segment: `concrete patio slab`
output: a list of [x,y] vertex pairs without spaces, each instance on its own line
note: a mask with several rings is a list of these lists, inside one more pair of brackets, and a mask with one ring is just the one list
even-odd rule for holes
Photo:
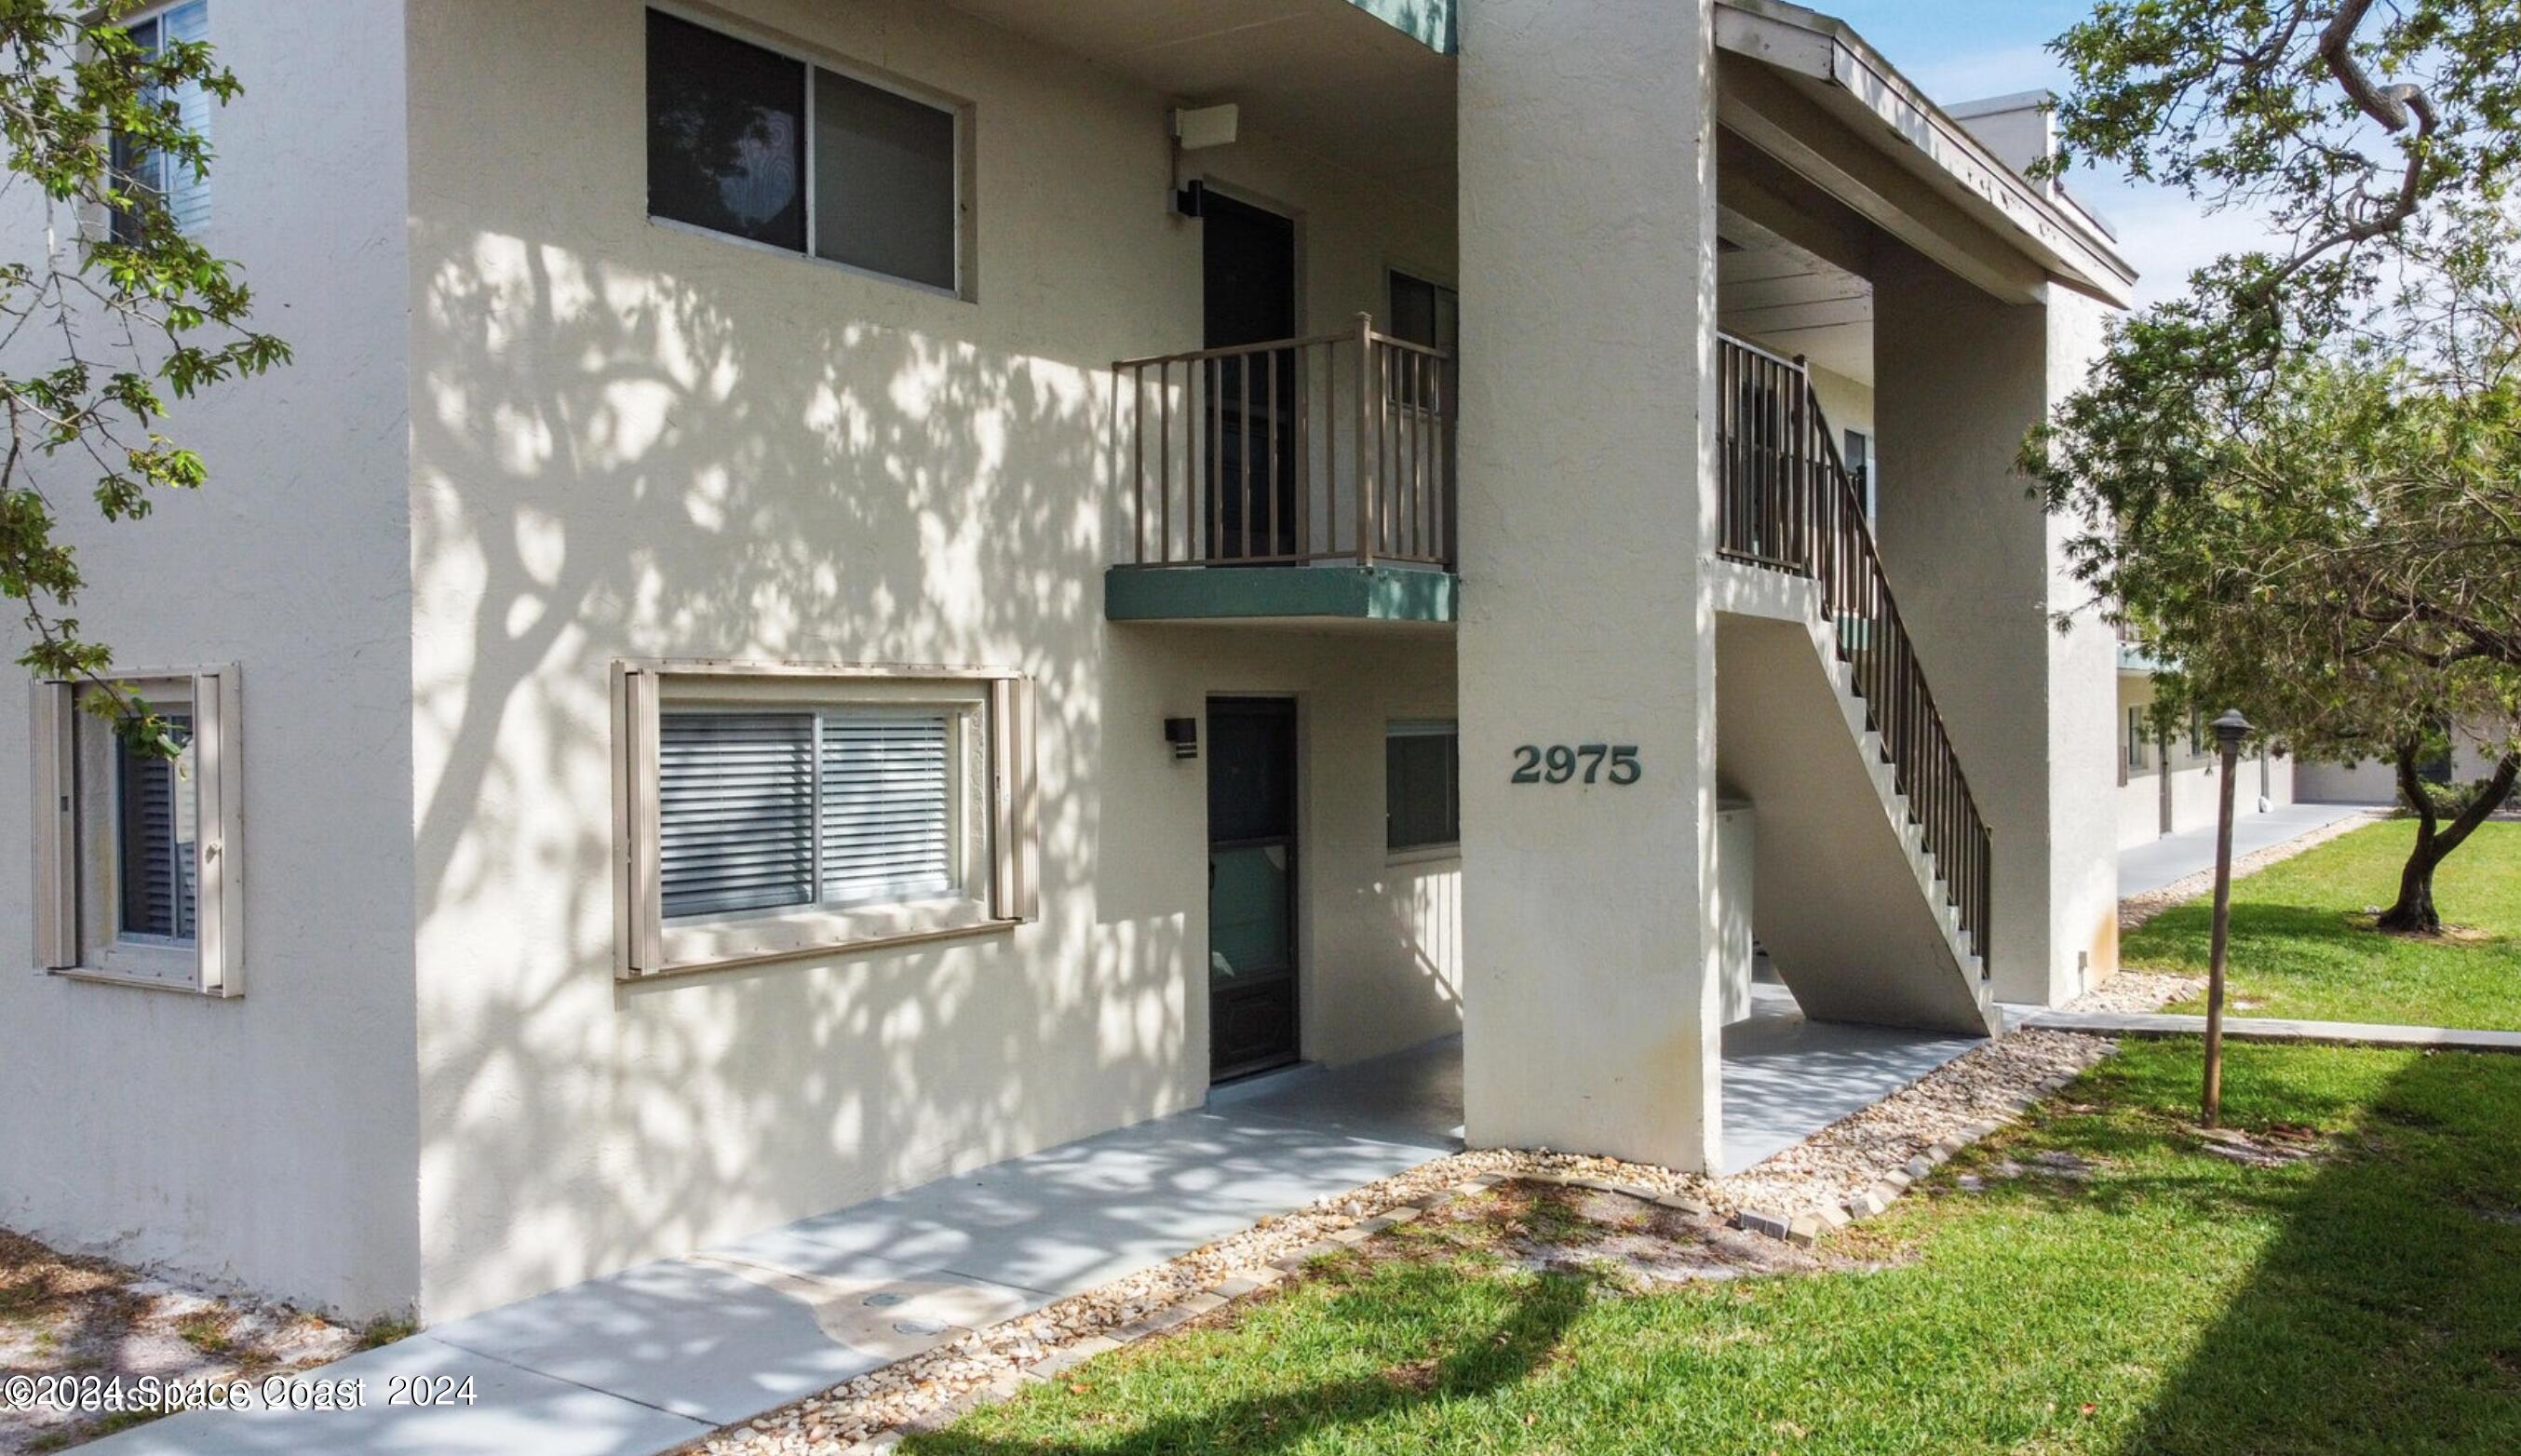
[[1400,1052],[1353,1064],[1248,1097],[1212,1100],[1212,1108],[1263,1115],[1345,1132],[1361,1138],[1442,1152],[1457,1151],[1463,1146],[1462,1037],[1454,1033]]
[[[411,1453],[420,1456],[648,1456],[708,1433],[710,1424],[500,1362],[422,1335],[323,1367],[305,1378],[311,1381],[358,1380],[367,1403],[355,1410],[194,1411],[161,1419],[80,1447],[97,1456],[298,1456],[311,1452]],[[387,1404],[390,1381],[426,1377],[472,1382],[472,1403],[425,1407]]]
[[1724,1028],[1722,1058],[1722,1173],[1741,1172],[1827,1125],[1859,1111],[1983,1044],[1985,1040],[1881,1027],[1806,1021],[1785,986],[1755,980],[1752,1017]]
[[[2121,897],[2146,893],[2214,867],[2216,830],[2211,827],[2171,835],[2123,849],[2118,856]],[[2357,804],[2298,803],[2235,816],[2234,854],[2236,859],[2287,842],[2347,819],[2386,812],[2386,806]]]

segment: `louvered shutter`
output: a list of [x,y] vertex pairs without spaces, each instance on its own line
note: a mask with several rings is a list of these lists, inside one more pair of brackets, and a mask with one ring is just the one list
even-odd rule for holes
[[821,730],[820,847],[823,901],[836,904],[908,901],[949,895],[955,887],[951,833],[949,725],[946,716],[836,711],[823,715]]
[[[198,237],[210,220],[210,197],[207,179],[196,175],[191,167],[168,159],[163,160],[160,181],[170,218],[187,237]],[[192,0],[163,12],[160,19],[162,38],[160,45],[207,39],[207,0]],[[211,133],[211,98],[200,84],[188,82],[179,89],[176,97],[183,124],[207,140]]]
[[44,970],[75,968],[80,957],[78,864],[74,725],[77,715],[73,686],[63,681],[40,681],[32,689],[31,755],[35,891],[34,918],[36,964]]
[[[194,799],[194,772],[189,750],[176,760],[135,750],[117,740],[115,744],[118,806],[117,861],[121,933],[183,941],[194,939],[198,907],[198,814]],[[188,714],[164,715],[178,741],[189,744],[191,721]]]
[[814,716],[803,712],[669,712],[659,715],[659,842],[662,914],[669,918],[734,913],[813,902]]

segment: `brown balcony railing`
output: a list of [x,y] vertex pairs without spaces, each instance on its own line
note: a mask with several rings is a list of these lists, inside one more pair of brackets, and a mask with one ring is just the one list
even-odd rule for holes
[[1148,568],[1294,565],[1327,561],[1452,568],[1454,550],[1454,376],[1448,352],[1382,334],[1361,314],[1342,333],[1119,361],[1115,365],[1120,472],[1129,504],[1130,527],[1119,564]]
[[1934,854],[1948,896],[1984,966],[1988,952],[1992,912],[1992,841],[1886,580],[1856,481],[1846,468],[1803,365],[1726,336],[1719,346],[1719,551],[1729,559],[1812,579],[1820,586],[1824,614],[1834,625],[1839,657],[1852,666],[1855,685],[1927,847]]

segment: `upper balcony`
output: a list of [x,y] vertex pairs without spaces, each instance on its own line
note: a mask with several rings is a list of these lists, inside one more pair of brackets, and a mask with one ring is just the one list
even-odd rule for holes
[[1284,619],[1451,622],[1456,610],[1453,360],[1448,350],[1395,337],[1361,314],[1342,332],[1119,361],[1114,367],[1123,526],[1107,580],[1107,616],[1114,620]]

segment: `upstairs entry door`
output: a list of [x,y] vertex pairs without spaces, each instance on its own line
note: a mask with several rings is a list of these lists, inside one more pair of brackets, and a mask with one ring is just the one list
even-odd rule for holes
[[[1294,350],[1278,350],[1264,354],[1228,356],[1209,367],[1211,447],[1204,462],[1212,555],[1230,559],[1285,559],[1298,555],[1293,418],[1298,381]],[[1290,340],[1297,334],[1295,226],[1291,218],[1209,191],[1204,201],[1204,348],[1216,349]]]

